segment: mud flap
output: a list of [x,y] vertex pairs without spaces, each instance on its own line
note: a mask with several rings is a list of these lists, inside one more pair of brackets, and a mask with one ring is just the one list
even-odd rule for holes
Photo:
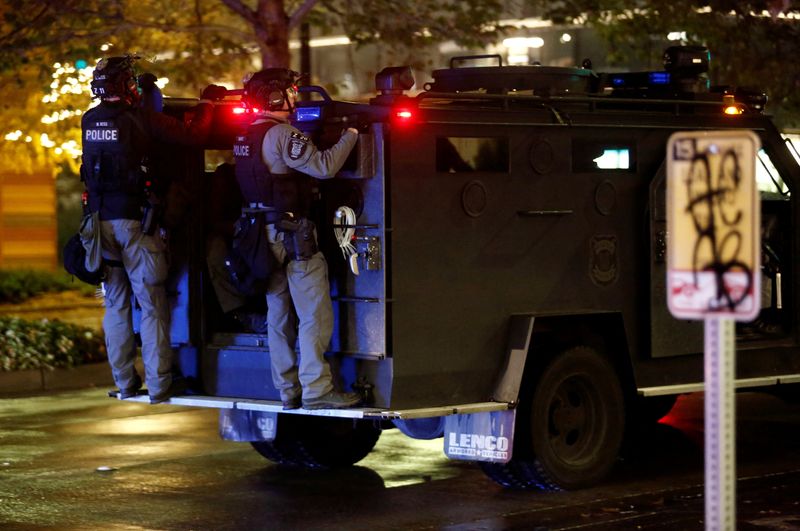
[[497,401],[513,403],[518,401],[520,388],[533,333],[534,317],[529,315],[511,315],[508,334],[507,355],[504,366],[496,383],[492,398]]
[[444,453],[451,459],[500,463],[506,463],[511,459],[513,451],[513,442],[516,410],[509,410],[482,412],[470,414],[459,414],[446,417],[444,432]]
[[221,439],[240,442],[267,441],[273,441],[277,433],[277,419],[278,413],[265,411],[259,411],[232,409],[221,409],[219,417],[219,430]]

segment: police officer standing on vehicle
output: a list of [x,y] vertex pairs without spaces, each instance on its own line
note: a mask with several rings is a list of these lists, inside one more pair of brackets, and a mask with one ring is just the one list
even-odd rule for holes
[[[358,130],[348,128],[335,145],[324,151],[318,150],[310,140],[287,122],[295,104],[297,72],[282,68],[268,68],[255,73],[244,84],[244,101],[258,116],[235,142],[236,175],[245,201],[251,209],[263,209],[267,216],[267,229],[270,248],[279,266],[270,276],[267,291],[267,312],[268,340],[273,381],[280,393],[284,409],[314,409],[352,407],[360,402],[359,394],[334,390],[330,366],[324,356],[332,334],[333,317],[326,259],[317,248],[314,224],[308,219],[315,179],[331,179],[339,170],[358,140]],[[299,360],[294,347],[298,332],[300,349]],[[295,324],[293,306],[299,320],[299,329]]]
[[194,118],[189,125],[155,111],[151,106],[141,106],[139,89],[133,65],[137,57],[128,55],[100,60],[95,68],[91,85],[94,96],[100,99],[100,104],[87,111],[82,118],[82,156],[81,177],[88,191],[88,210],[99,214],[103,260],[115,265],[106,268],[104,330],[109,361],[120,398],[134,396],[143,384],[134,367],[136,347],[132,323],[131,292],[135,295],[142,311],[141,324],[142,356],[145,368],[145,378],[151,403],[160,403],[183,391],[185,386],[172,378],[174,358],[170,343],[169,312],[164,284],[168,269],[164,242],[148,213],[153,212],[153,198],[149,197],[153,176],[147,176],[147,156],[156,142],[190,145],[203,142],[209,131],[213,112],[212,100],[224,97],[225,88],[211,85],[204,90]]

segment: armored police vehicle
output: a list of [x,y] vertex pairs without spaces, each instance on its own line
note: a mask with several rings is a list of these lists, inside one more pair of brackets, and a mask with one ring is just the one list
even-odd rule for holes
[[[762,233],[762,310],[756,321],[737,325],[737,387],[779,390],[800,383],[798,260],[798,155],[764,112],[765,97],[756,91],[707,85],[708,51],[675,47],[667,51],[664,71],[603,74],[584,68],[503,65],[500,57],[455,58],[416,96],[407,94],[415,82],[408,67],[387,68],[375,77],[378,95],[368,103],[336,102],[320,87],[301,87],[310,98],[299,103],[293,122],[323,148],[335,141],[343,128],[356,124],[362,132],[350,159],[335,179],[320,181],[314,217],[328,263],[336,324],[328,355],[341,389],[361,391],[365,404],[352,409],[284,412],[272,382],[266,336],[227,328],[210,285],[204,246],[209,229],[208,208],[222,199],[208,187],[215,162],[229,153],[234,135],[249,118],[235,97],[217,104],[213,138],[204,150],[172,149],[170,159],[185,182],[191,205],[173,225],[171,237],[172,340],[192,391],[170,403],[219,408],[222,437],[251,443],[258,452],[277,463],[309,467],[349,466],[369,454],[383,429],[396,427],[412,438],[442,438],[448,457],[478,461],[491,478],[506,486],[569,490],[597,483],[611,471],[630,427],[667,414],[679,394],[703,390],[703,323],[672,318],[666,304],[665,162],[667,138],[676,131],[754,130],[763,147],[758,156]],[[191,114],[192,101],[170,101],[165,112]]]

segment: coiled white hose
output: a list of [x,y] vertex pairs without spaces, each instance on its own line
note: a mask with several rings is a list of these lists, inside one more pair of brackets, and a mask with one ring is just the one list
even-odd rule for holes
[[333,225],[334,234],[338,244],[343,254],[344,259],[350,263],[350,267],[354,274],[358,275],[358,268],[356,263],[357,251],[352,242],[355,236],[356,215],[352,208],[345,206],[341,206],[336,211],[334,216]]

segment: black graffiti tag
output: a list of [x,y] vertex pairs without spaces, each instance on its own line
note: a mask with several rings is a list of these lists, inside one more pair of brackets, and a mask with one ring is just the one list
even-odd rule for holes
[[[689,173],[685,181],[688,198],[687,213],[691,216],[697,237],[693,248],[692,261],[694,285],[698,287],[698,272],[711,270],[714,274],[717,295],[709,304],[709,311],[733,311],[748,295],[752,288],[753,279],[750,268],[740,258],[742,235],[738,227],[743,215],[735,200],[742,179],[741,166],[737,153],[732,148],[718,154],[713,144],[703,153],[693,149]],[[725,282],[725,275],[731,272],[743,272],[747,280],[745,290],[731,289]],[[702,256],[711,257],[704,260]]]

